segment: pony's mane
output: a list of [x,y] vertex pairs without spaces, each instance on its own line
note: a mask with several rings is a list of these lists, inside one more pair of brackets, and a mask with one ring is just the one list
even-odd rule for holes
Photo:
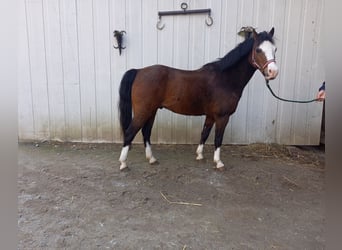
[[[236,64],[243,58],[252,50],[254,42],[254,40],[252,36],[248,36],[250,37],[248,38],[239,44],[233,49],[229,52],[223,57],[218,59],[218,60],[212,62],[204,65],[203,67],[213,66],[221,71],[224,71],[228,69]],[[274,43],[273,38],[265,31],[258,34],[258,44],[266,40],[271,42]]]

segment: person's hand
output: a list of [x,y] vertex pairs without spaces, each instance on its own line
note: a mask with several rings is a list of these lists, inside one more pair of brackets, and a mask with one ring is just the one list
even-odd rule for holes
[[322,85],[319,89],[319,91],[316,98],[318,102],[319,101],[324,101],[325,99],[325,80],[322,84]]
[[324,101],[325,99],[325,90],[320,90],[322,91],[319,91],[316,98],[317,98],[317,101]]

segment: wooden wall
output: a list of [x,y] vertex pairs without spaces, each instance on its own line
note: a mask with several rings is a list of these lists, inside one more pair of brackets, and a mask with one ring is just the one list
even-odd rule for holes
[[[315,96],[320,85],[324,80],[324,75],[320,41],[324,0],[145,0],[21,0],[20,4],[19,49],[18,104],[19,140],[49,140],[99,142],[121,142],[121,134],[119,125],[117,104],[119,83],[124,72],[133,67],[137,68],[155,64],[163,64],[184,69],[196,69],[208,62],[223,56],[241,41],[237,33],[242,26],[255,26],[258,31],[269,30],[274,26],[278,50],[276,56],[280,72],[278,78],[271,82],[274,91],[283,97],[298,99],[311,99]],[[257,71],[246,89],[236,112],[231,118],[226,130],[224,143],[252,143],[256,142],[306,145],[319,144],[322,112],[322,103],[304,104],[282,103],[273,98],[268,91],[261,74]],[[177,115],[163,109],[158,112],[152,135],[152,143],[198,143],[204,118]],[[181,2],[187,2],[190,9],[211,8],[214,24],[210,27],[205,25],[205,15],[180,16],[163,17],[162,22],[166,25],[163,30],[156,29],[157,15],[158,10],[180,10]],[[113,35],[113,30],[125,30],[124,43],[126,47],[121,56],[112,46],[116,44]],[[141,142],[140,133],[134,141]],[[212,134],[208,142],[213,143]]]

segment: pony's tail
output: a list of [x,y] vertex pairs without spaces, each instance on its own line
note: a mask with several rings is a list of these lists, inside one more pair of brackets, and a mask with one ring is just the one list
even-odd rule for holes
[[132,103],[131,94],[132,86],[138,71],[137,69],[131,69],[125,73],[121,81],[119,91],[119,104],[120,122],[121,128],[123,132],[124,135],[126,133],[125,132],[132,120]]

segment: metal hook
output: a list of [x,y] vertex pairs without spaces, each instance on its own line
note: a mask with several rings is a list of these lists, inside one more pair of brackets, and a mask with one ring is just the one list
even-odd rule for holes
[[166,24],[161,25],[161,16],[159,16],[159,19],[156,25],[156,28],[160,30],[164,29],[165,25]]
[[[213,24],[213,20],[211,16],[212,15],[208,15],[208,17],[205,21],[206,25],[208,26],[212,26]],[[208,21],[209,19],[209,23]]]
[[160,30],[162,30],[165,26],[165,24],[162,25],[161,21],[161,17],[163,16],[178,15],[199,14],[203,14],[204,13],[208,14],[208,16],[205,21],[206,25],[208,26],[212,26],[213,24],[213,20],[211,16],[211,9],[202,9],[186,10],[188,9],[188,5],[186,2],[182,2],[181,5],[181,9],[183,10],[173,11],[158,11],[159,20],[158,21],[156,25],[156,28]]

